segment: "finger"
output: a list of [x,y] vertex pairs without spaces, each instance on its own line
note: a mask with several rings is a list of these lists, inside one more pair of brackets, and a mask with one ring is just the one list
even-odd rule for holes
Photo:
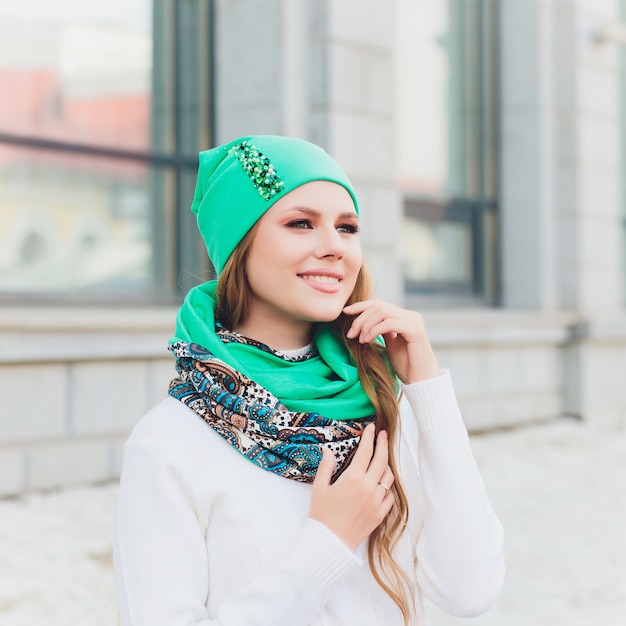
[[386,346],[388,346],[394,341],[397,336],[397,332],[391,331],[386,333],[382,334],[382,336]]
[[367,473],[378,483],[385,470],[388,465],[388,436],[386,431],[380,431],[378,435],[375,451],[368,468]]
[[322,458],[319,463],[318,468],[313,484],[314,487],[318,486],[329,486],[335,469],[335,458],[333,453],[325,447],[322,452]]
[[389,466],[388,465],[383,474],[379,480],[378,484],[385,489],[385,493],[386,492],[390,491],[395,479],[394,475]]
[[371,315],[371,311],[363,311],[358,316],[353,319],[350,328],[347,333],[348,338],[354,338],[358,336],[362,333],[363,327],[367,324],[367,320]]
[[386,303],[377,303],[360,313],[353,321],[348,336],[353,337],[359,336],[359,340],[363,343],[371,341],[384,332],[397,331],[408,332],[411,326],[407,320],[397,308],[391,306]]
[[374,424],[369,424],[362,433],[361,438],[353,458],[349,467],[361,473],[366,473],[373,455],[374,453],[374,448],[375,428]]
[[370,300],[366,301],[361,301],[345,307],[343,310],[346,314],[355,316],[347,335],[350,338],[356,337],[361,331],[362,325],[367,324],[367,320],[373,318],[380,320],[384,318],[384,313],[380,313],[381,302],[377,300]]
[[354,315],[358,314],[374,304],[376,300],[365,300],[359,301],[345,306],[343,310],[346,314],[350,315]]
[[405,340],[410,341],[415,339],[415,329],[408,327],[406,323],[401,320],[393,318],[387,318],[376,322],[366,329],[362,330],[359,340],[363,343],[373,341],[376,337],[380,335],[384,336],[390,333],[397,335],[401,335]]
[[385,312],[380,310],[377,308],[371,308],[358,315],[353,321],[350,329],[347,334],[349,338],[354,338],[358,336],[361,339],[370,333],[372,327],[384,321],[385,317]]
[[381,503],[382,508],[385,516],[387,515],[393,506],[395,498],[393,493],[390,489],[386,494]]

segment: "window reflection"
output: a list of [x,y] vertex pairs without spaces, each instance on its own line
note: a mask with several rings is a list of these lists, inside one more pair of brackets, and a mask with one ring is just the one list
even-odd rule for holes
[[472,258],[471,247],[472,243],[471,232],[468,224],[449,222],[432,222],[405,217],[402,230],[403,267],[406,280],[414,284],[433,282],[434,283],[448,283],[467,284],[471,279]]
[[4,146],[0,166],[0,292],[34,291],[44,293],[79,292],[94,289],[114,289],[118,292],[144,288],[150,281],[150,265],[151,249],[148,214],[150,202],[150,174],[147,166],[74,156],[61,159],[50,153]]
[[35,149],[0,142],[0,293],[76,294],[85,293],[138,293],[152,289],[162,279],[155,275],[155,253],[165,247],[151,225],[164,216],[150,209],[156,206],[163,210],[163,186],[166,174],[138,160],[103,158],[75,151],[77,145],[147,153],[151,148],[152,73],[152,2],[148,0],[109,0],[104,4],[72,0],[22,0],[0,5],[0,134],[57,142],[57,149]]
[[15,133],[52,139],[138,149],[149,147],[150,107],[150,87],[152,63],[152,47],[150,2],[139,0],[98,3],[22,0],[18,2],[4,3],[0,6],[0,80],[4,96],[0,101],[0,129]]
[[446,35],[448,31],[448,8],[446,2],[423,2],[411,0],[400,0],[397,4],[397,36],[396,59],[398,79],[396,85],[397,118],[396,123],[398,131],[396,139],[398,147],[397,169],[400,186],[405,192],[417,191],[429,194],[444,192],[448,184],[448,140],[450,129],[448,122],[448,101],[449,61],[446,49]]

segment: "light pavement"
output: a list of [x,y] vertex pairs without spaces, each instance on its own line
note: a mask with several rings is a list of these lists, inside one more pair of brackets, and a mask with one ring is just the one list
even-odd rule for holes
[[[626,430],[594,428],[568,419],[546,424],[472,437],[472,445],[493,504],[504,525],[506,540],[507,580],[499,603],[484,616],[464,621],[443,614],[434,607],[428,608],[432,626],[474,625],[487,626],[622,626],[626,623]],[[0,623],[4,626],[69,626],[111,626],[118,623],[111,558],[111,528],[116,489],[115,484],[67,490],[0,501]]]

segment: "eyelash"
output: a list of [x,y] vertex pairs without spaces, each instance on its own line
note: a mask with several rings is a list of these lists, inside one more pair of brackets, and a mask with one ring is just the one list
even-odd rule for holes
[[346,233],[352,234],[356,234],[358,233],[360,229],[358,225],[354,224],[343,224],[339,226],[339,228],[344,229]]
[[[299,219],[287,223],[287,227],[293,228],[297,228],[306,229],[313,228],[312,224],[310,220],[303,219]],[[357,234],[360,229],[358,225],[349,223],[337,225],[337,229],[348,234]]]

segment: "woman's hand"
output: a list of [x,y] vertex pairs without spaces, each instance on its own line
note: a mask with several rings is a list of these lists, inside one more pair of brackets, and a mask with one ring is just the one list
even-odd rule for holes
[[344,313],[356,316],[347,334],[348,338],[357,339],[362,343],[370,343],[379,335],[383,336],[390,362],[395,372],[402,382],[406,384],[440,376],[441,372],[427,335],[422,317],[419,313],[403,309],[381,300],[375,299],[355,303],[343,308]]
[[364,430],[356,452],[350,464],[333,484],[329,484],[335,468],[334,454],[325,448],[312,489],[309,517],[322,523],[347,545],[353,551],[380,524],[392,507],[394,499],[390,488],[394,480],[393,474],[388,464],[388,441],[386,431],[380,431],[374,452],[375,427],[371,423]]

